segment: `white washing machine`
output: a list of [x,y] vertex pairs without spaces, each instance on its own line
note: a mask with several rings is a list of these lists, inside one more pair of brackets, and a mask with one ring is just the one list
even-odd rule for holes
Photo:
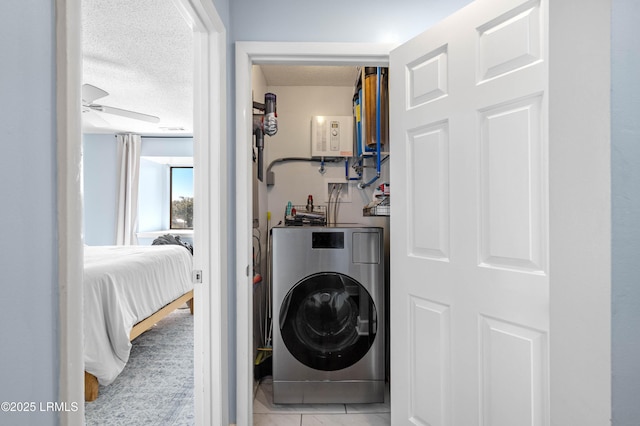
[[274,403],[364,403],[383,402],[385,386],[384,305],[384,246],[383,229],[375,227],[290,227],[272,228],[273,338],[273,391]]

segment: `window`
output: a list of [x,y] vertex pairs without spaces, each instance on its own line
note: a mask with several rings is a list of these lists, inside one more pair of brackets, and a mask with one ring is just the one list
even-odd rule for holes
[[170,198],[171,202],[170,211],[170,229],[193,229],[193,167],[170,167]]

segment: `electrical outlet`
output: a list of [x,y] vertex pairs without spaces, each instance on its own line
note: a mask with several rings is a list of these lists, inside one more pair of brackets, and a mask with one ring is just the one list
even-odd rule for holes
[[351,203],[351,194],[352,186],[345,179],[327,178],[325,180],[325,195],[324,193],[325,200],[323,201],[333,203],[337,200],[338,202],[345,203]]

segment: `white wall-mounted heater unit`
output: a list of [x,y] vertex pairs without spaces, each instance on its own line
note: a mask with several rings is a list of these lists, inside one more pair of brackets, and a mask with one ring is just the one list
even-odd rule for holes
[[313,116],[311,124],[311,157],[353,157],[353,116]]

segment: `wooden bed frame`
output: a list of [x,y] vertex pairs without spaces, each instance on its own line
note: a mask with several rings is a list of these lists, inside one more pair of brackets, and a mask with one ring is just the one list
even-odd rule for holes
[[[188,304],[191,313],[193,316],[193,290],[186,293],[148,317],[134,325],[130,333],[130,342],[149,329],[155,324],[181,306],[186,303]],[[93,401],[98,398],[99,388],[98,379],[93,375],[85,371],[84,377],[85,397],[85,401]]]

